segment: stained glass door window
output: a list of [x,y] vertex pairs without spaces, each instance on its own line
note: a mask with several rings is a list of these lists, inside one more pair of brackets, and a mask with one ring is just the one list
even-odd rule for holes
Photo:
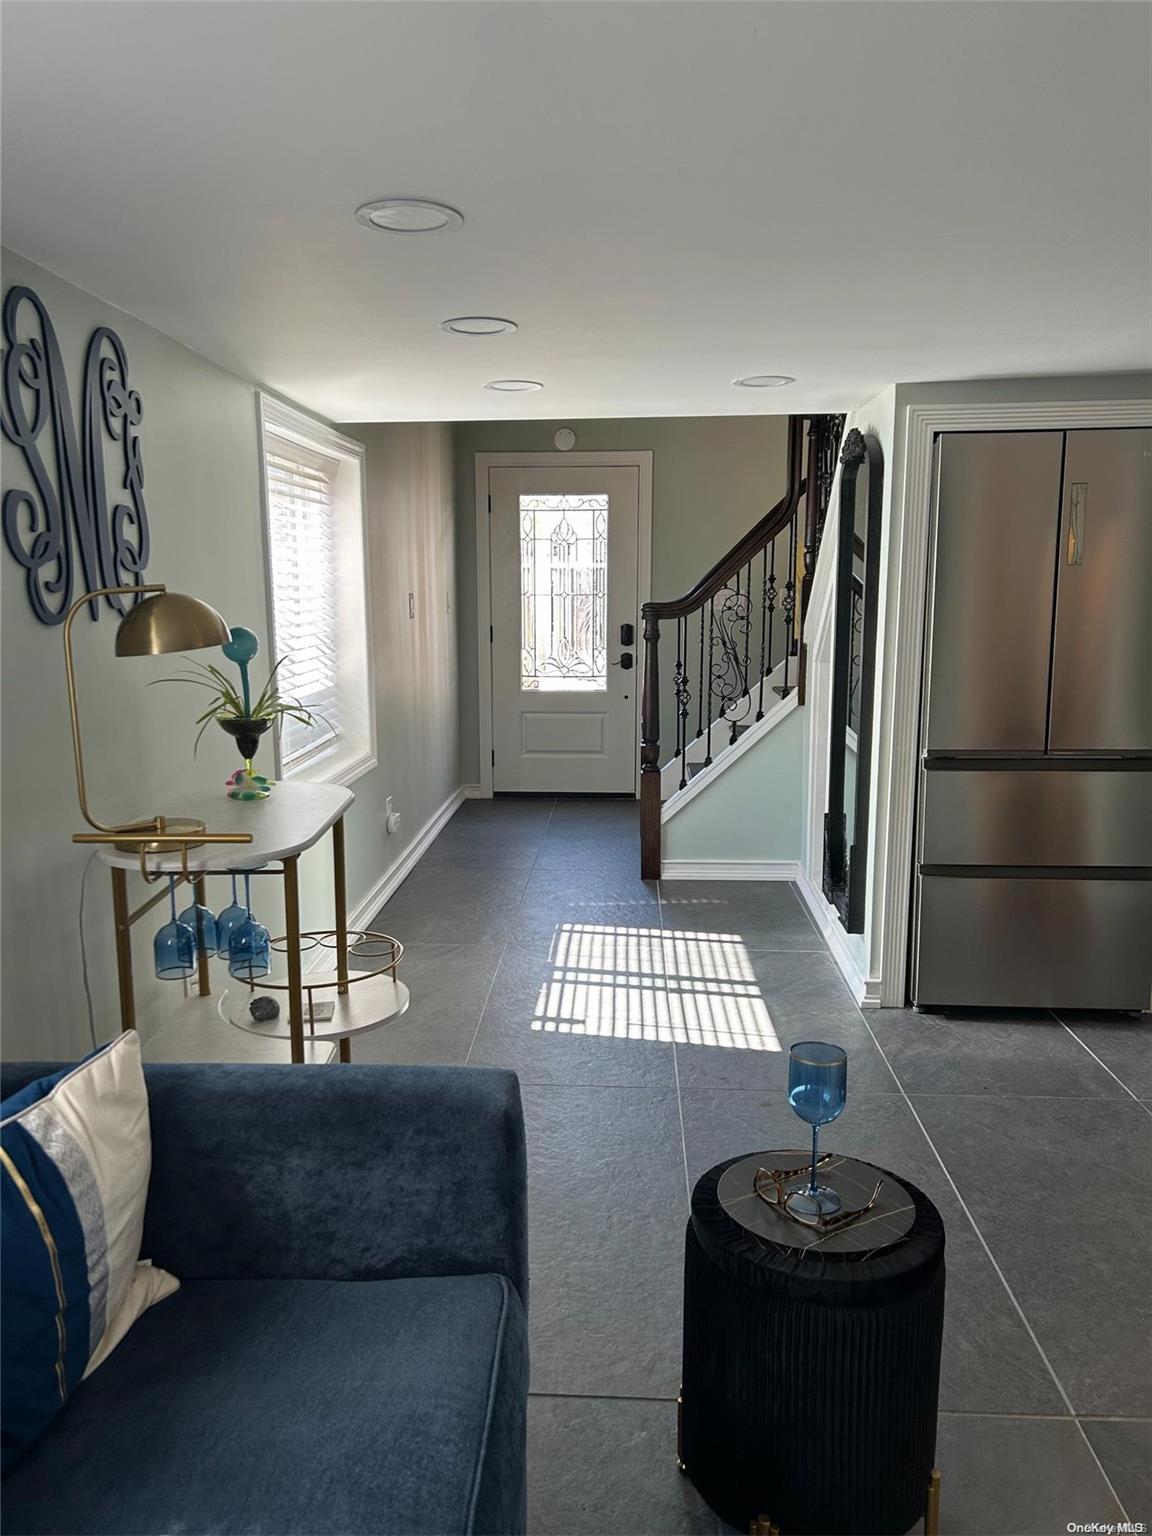
[[607,495],[534,495],[520,495],[521,571],[521,689],[537,691],[607,691],[606,648],[607,610],[607,540],[609,499]]

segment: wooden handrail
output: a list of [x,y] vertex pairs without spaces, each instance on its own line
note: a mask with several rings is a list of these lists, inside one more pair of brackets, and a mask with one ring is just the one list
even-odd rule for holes
[[729,581],[788,526],[806,490],[807,482],[801,473],[804,416],[789,417],[788,442],[788,488],[783,498],[732,547],[687,594],[677,599],[644,603],[642,615],[656,619],[678,619],[694,612],[726,586]]

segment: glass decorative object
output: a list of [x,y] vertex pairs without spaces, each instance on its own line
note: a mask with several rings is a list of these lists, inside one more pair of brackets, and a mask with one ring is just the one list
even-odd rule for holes
[[847,1078],[847,1054],[842,1047],[818,1041],[801,1041],[790,1047],[788,1096],[792,1109],[812,1127],[812,1162],[807,1189],[794,1191],[788,1198],[788,1210],[803,1219],[816,1220],[839,1210],[842,1203],[840,1196],[833,1190],[818,1183],[817,1172],[819,1159],[818,1140],[820,1126],[832,1122],[842,1113],[846,1102]]
[[192,976],[196,968],[196,941],[194,929],[177,917],[175,900],[176,880],[174,876],[169,878],[170,920],[157,931],[154,940],[154,965],[157,978],[163,980],[183,980]]
[[248,915],[247,909],[238,900],[236,876],[234,872],[231,876],[231,903],[220,912],[215,921],[217,954],[221,958],[228,959],[230,955],[230,942],[232,934],[245,920]]
[[190,927],[194,935],[197,955],[204,954],[211,956],[217,952],[218,942],[215,917],[207,906],[193,902],[179,914],[178,921]]
[[250,877],[244,875],[246,916],[243,921],[232,931],[229,943],[229,973],[239,979],[249,981],[266,976],[270,969],[270,937],[268,929],[254,919],[250,904]]

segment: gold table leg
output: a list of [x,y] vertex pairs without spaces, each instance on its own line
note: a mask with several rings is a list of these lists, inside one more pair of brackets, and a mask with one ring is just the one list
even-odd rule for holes
[[930,1476],[926,1503],[924,1523],[924,1536],[939,1536],[941,1473],[939,1469],[933,1469]]
[[350,1040],[346,1037],[339,1040],[339,1060],[342,1062],[351,1062],[351,1057]]
[[751,1522],[749,1530],[749,1536],[780,1536],[779,1527],[773,1523],[768,1515],[762,1514]]
[[304,1059],[302,962],[300,946],[301,940],[298,877],[298,856],[291,856],[283,860],[289,1005],[290,1057],[292,1063],[302,1063]]
[[[202,935],[197,933],[198,988],[200,997],[211,996],[209,957],[200,941]],[[195,900],[197,905],[206,906],[206,883],[204,877],[200,876],[194,880]]]
[[135,1028],[134,991],[131,946],[131,924],[127,894],[127,875],[124,869],[113,867],[111,871],[115,937],[122,1032]]

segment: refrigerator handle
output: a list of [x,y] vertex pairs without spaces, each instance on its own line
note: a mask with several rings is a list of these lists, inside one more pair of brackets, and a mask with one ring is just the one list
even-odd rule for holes
[[1088,482],[1074,482],[1070,489],[1068,529],[1066,555],[1066,565],[1082,565],[1087,507]]

